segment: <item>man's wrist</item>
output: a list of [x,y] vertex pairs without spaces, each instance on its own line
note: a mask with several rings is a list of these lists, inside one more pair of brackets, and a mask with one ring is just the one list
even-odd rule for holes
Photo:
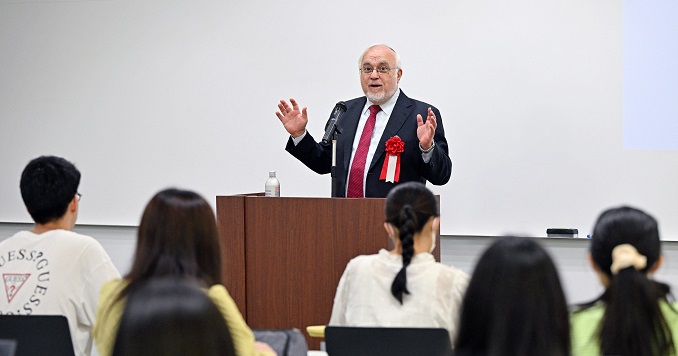
[[291,135],[292,139],[296,140],[302,137],[306,132],[305,128],[302,132],[297,135]]
[[292,135],[290,135],[290,139],[291,138],[294,145],[295,146],[297,146],[305,137],[307,132],[305,129],[302,134],[297,137],[295,137]]
[[424,149],[420,141],[419,143],[419,147],[422,153],[428,153],[432,151],[434,149],[435,145],[435,141],[432,141],[431,146],[426,149]]

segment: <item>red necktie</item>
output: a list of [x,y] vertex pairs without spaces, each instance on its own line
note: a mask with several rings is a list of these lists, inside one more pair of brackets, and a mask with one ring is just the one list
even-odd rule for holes
[[382,109],[377,105],[369,106],[370,114],[367,120],[360,138],[359,143],[354,156],[349,175],[347,197],[350,198],[360,198],[364,197],[364,191],[363,187],[364,183],[364,173],[366,164],[366,160],[372,135],[376,121],[376,115]]

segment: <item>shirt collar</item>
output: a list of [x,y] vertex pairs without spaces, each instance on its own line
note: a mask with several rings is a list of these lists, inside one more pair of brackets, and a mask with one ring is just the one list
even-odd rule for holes
[[[386,114],[386,117],[390,117],[391,114],[394,108],[398,98],[401,92],[399,88],[397,90],[391,98],[384,103],[380,105],[379,105],[382,111]],[[369,107],[374,104],[370,102],[370,101],[368,98],[362,112],[364,116],[369,110]]]

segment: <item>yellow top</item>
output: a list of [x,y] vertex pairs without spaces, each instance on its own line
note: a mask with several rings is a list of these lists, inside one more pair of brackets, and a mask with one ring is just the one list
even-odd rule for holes
[[307,326],[306,330],[309,335],[310,336],[316,338],[324,338],[326,325],[314,325],[310,326]]
[[[124,302],[112,304],[122,289],[127,283],[120,279],[114,279],[103,285],[100,294],[93,334],[100,356],[108,356],[112,354],[118,327],[124,308]],[[237,355],[270,355],[270,353],[255,351],[255,337],[240,313],[235,303],[224,286],[218,284],[210,287],[206,292],[208,296],[221,312],[227,322]]]

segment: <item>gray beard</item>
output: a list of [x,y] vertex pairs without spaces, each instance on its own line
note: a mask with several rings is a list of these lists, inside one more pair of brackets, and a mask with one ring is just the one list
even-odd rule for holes
[[398,89],[398,87],[395,87],[393,91],[386,93],[388,92],[383,92],[379,94],[366,93],[366,97],[368,98],[371,103],[375,104],[380,105],[384,103],[390,99],[395,93]]

